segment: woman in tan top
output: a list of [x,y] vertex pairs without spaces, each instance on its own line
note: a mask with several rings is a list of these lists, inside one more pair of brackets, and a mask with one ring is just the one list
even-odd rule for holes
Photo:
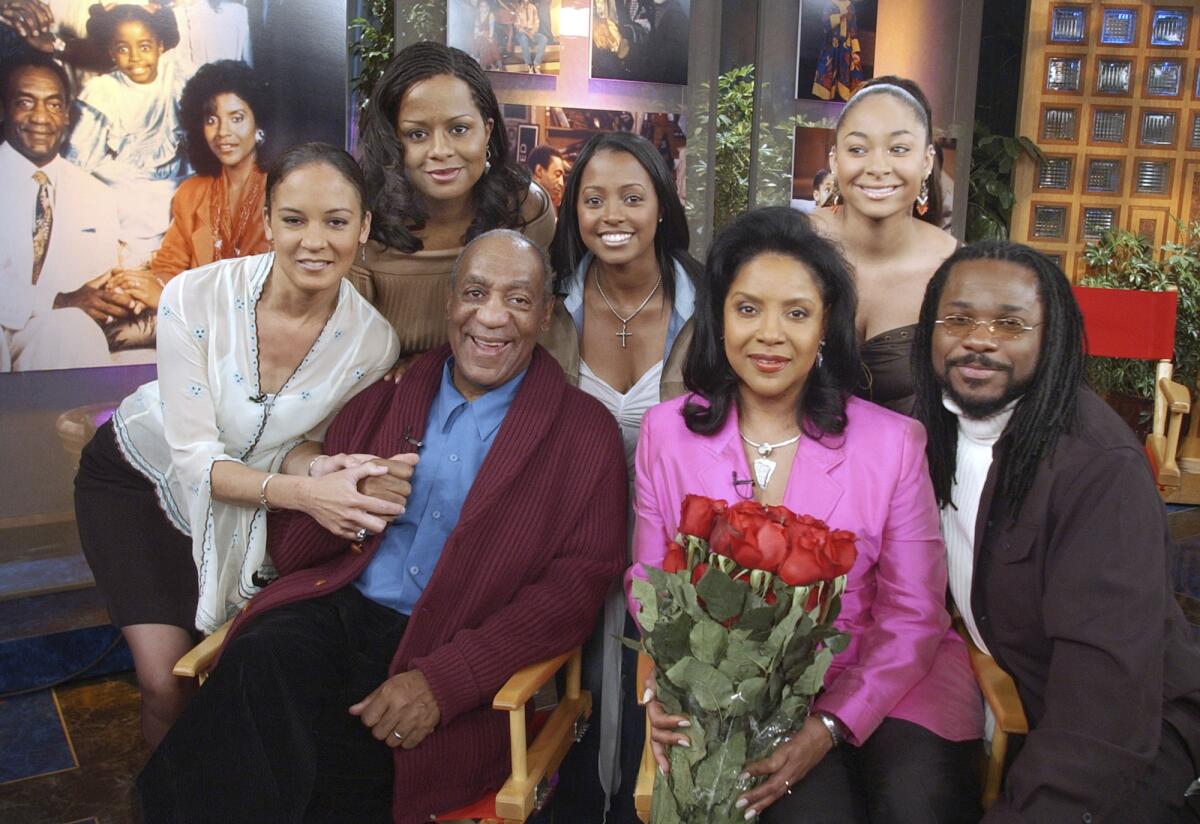
[[940,229],[941,203],[929,106],[920,89],[911,81],[896,77],[880,77],[861,87],[844,107],[837,122],[835,144],[828,155],[838,197],[835,209],[818,209],[811,216],[819,231],[839,243],[854,269],[858,295],[857,330],[862,345],[863,377],[857,395],[906,414],[912,410],[913,392],[909,363],[914,329],[927,282],[938,267],[957,248],[955,238]]
[[528,171],[511,161],[500,107],[486,75],[475,60],[463,52],[431,41],[406,47],[395,56],[378,83],[363,120],[363,166],[369,185],[370,207],[375,216],[370,236],[349,276],[356,287],[390,321],[400,337],[402,356],[423,352],[446,342],[444,314],[451,267],[465,243],[485,231],[501,227],[518,229],[545,250],[554,234],[555,216],[546,193],[530,182]]

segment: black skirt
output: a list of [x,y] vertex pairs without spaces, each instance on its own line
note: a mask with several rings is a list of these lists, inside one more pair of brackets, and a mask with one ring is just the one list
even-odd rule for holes
[[111,420],[100,427],[91,441],[83,449],[75,482],[75,510],[83,551],[114,624],[121,627],[137,624],[167,624],[193,631],[198,595],[197,573],[192,557],[191,539],[173,526],[161,510],[154,485],[126,461],[117,444]]

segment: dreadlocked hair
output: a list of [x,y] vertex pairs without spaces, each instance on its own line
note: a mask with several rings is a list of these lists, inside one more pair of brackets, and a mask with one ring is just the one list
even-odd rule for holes
[[1067,278],[1060,268],[1046,256],[1026,246],[1012,242],[984,241],[962,247],[942,263],[927,285],[914,342],[912,365],[915,399],[914,416],[926,427],[928,463],[938,506],[950,505],[956,466],[957,417],[943,406],[943,388],[933,370],[931,343],[939,302],[949,276],[956,264],[976,260],[1004,261],[1021,266],[1036,277],[1043,314],[1042,335],[1037,366],[1007,428],[1008,442],[998,468],[997,494],[1009,500],[1015,518],[1032,484],[1040,462],[1052,450],[1060,434],[1073,426],[1078,391],[1084,382],[1086,371],[1085,334],[1082,317]]

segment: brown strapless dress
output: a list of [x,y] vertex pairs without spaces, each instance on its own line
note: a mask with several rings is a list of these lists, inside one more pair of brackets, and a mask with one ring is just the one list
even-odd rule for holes
[[854,392],[857,396],[903,414],[911,415],[914,402],[914,392],[910,362],[916,323],[877,334],[863,343],[860,350],[862,369],[860,384]]

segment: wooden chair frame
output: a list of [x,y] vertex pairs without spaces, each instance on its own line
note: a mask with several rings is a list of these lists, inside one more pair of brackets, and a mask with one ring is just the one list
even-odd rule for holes
[[[521,824],[549,797],[549,782],[571,745],[582,737],[592,710],[592,695],[581,687],[581,648],[577,647],[552,658],[531,664],[514,673],[495,695],[492,704],[494,710],[509,713],[511,774],[494,797],[496,816],[479,819],[484,824]],[[174,675],[204,680],[226,638],[231,622],[227,622],[178,660],[173,670]],[[531,743],[527,740],[526,706],[540,689],[565,665],[565,692]],[[438,818],[444,822],[458,819]]]

